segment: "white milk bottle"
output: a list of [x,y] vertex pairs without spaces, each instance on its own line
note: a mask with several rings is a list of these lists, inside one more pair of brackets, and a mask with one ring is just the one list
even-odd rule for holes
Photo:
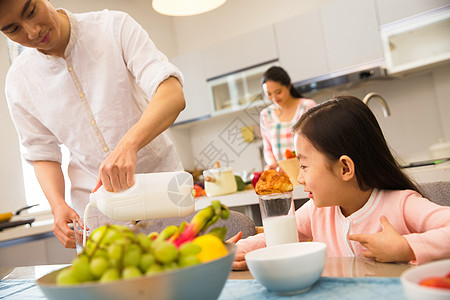
[[193,186],[193,179],[191,174],[183,171],[176,171],[174,172],[168,172],[141,174],[135,174],[135,184],[128,189],[117,192],[108,192],[102,185],[95,193],[91,193],[89,199],[90,201],[86,210],[87,211],[89,206],[97,207],[102,213],[112,219],[122,221],[128,221],[170,217],[186,216],[194,212],[195,209],[194,198],[192,194]]

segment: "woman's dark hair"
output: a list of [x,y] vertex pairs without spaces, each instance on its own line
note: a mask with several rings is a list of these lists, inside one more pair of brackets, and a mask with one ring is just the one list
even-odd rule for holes
[[347,155],[353,160],[355,167],[355,173],[359,187],[362,191],[372,188],[391,190],[398,190],[411,189],[420,193],[420,190],[401,170],[389,149],[381,129],[375,117],[369,108],[358,98],[351,96],[338,96],[309,109],[292,128],[294,133],[300,133],[308,139],[318,151],[322,153],[331,161],[336,161],[343,155]]
[[276,66],[272,66],[264,73],[262,78],[261,81],[261,85],[267,82],[268,81],[272,81],[277,82],[289,88],[290,88],[290,93],[292,97],[297,98],[303,98],[303,97],[299,91],[291,84],[291,80],[289,75],[288,74],[283,68]]

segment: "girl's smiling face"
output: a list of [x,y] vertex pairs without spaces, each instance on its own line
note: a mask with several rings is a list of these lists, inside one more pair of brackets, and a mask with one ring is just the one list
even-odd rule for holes
[[343,190],[343,182],[339,175],[340,173],[340,166],[339,161],[331,162],[326,156],[319,152],[307,138],[300,133],[296,133],[294,138],[295,148],[300,165],[300,169],[297,181],[304,186],[304,190],[309,193],[309,198],[313,199],[315,206],[322,207],[340,205]]

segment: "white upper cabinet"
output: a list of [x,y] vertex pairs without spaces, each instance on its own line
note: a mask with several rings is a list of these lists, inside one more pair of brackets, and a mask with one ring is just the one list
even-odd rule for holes
[[280,22],[274,25],[275,34],[278,47],[279,60],[280,64],[289,74],[293,82],[304,80],[327,73],[329,69],[324,38],[323,33],[320,12],[318,10],[311,13],[306,13]]
[[276,44],[272,25],[247,34],[242,35],[213,46],[206,48],[204,52],[204,65],[205,75],[207,79],[219,76],[276,59],[277,58]]
[[341,0],[332,2],[321,9],[321,13],[325,43],[326,43],[328,61],[331,73],[339,70],[354,66],[368,63],[372,61],[383,59],[383,54],[376,13],[375,5],[373,0]]
[[377,10],[378,8],[379,24],[384,25],[398,20],[427,11],[440,7],[444,6],[449,4],[449,0],[376,0]]
[[184,84],[183,89],[186,102],[186,107],[180,114],[175,122],[175,124],[200,118],[210,116],[212,111],[211,106],[206,78],[202,69],[202,52],[194,52],[175,57],[170,61],[182,71],[184,78]]
[[290,73],[293,82],[298,82],[334,72],[341,72],[348,68],[363,65],[371,67],[375,64],[380,64],[383,59],[383,54],[379,32],[376,11],[373,0],[339,0],[330,2],[319,9],[299,15],[293,18],[274,24],[280,64]]

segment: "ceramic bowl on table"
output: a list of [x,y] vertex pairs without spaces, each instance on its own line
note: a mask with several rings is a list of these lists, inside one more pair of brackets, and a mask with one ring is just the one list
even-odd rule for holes
[[304,292],[310,289],[315,282],[319,279],[323,271],[326,260],[326,244],[319,242],[301,242],[299,243],[291,243],[262,248],[253,251],[246,254],[245,258],[249,269],[255,279],[270,291],[283,295],[290,295]]
[[419,283],[424,279],[432,277],[446,277],[450,272],[450,259],[446,259],[428,263],[414,267],[402,273],[400,279],[407,299],[412,300],[446,300],[450,299],[450,289],[431,287],[420,285]]
[[75,285],[60,286],[56,285],[56,277],[61,270],[56,271],[42,277],[37,280],[38,285],[49,300],[75,300],[88,299],[92,300],[99,299],[117,300],[162,299],[171,299],[175,300],[188,299],[209,299],[214,300],[218,298],[229,275],[236,251],[236,246],[233,244],[227,244],[228,255],[209,262],[187,267],[163,272],[131,279],[122,279],[106,283],[94,282],[88,282]]

